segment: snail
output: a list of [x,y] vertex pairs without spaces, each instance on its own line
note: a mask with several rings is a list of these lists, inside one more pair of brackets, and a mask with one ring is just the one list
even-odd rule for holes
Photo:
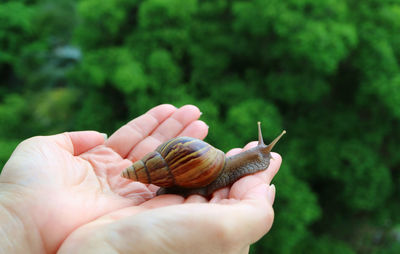
[[270,152],[274,146],[278,141],[286,132],[284,131],[268,145],[265,145],[263,141],[260,122],[258,122],[258,132],[259,138],[257,146],[230,157],[226,157],[222,151],[201,140],[189,137],[179,137],[169,140],[157,147],[155,151],[149,153],[122,172],[122,177],[147,184],[154,184],[162,188],[157,191],[157,195],[166,194],[178,194],[185,197],[193,194],[197,194],[208,197],[216,190],[232,184],[237,180],[242,177],[268,168],[271,157]]

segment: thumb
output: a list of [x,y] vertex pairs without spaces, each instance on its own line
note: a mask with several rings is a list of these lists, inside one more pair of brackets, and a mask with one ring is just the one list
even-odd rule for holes
[[56,137],[60,135],[65,138],[58,139],[64,144],[58,144],[65,148],[74,155],[79,155],[95,147],[104,143],[107,135],[94,131],[78,131],[76,132],[67,132],[62,134],[56,135]]

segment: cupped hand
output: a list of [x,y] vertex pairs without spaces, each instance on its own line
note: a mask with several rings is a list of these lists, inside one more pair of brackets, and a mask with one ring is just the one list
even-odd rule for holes
[[202,139],[207,135],[208,127],[204,122],[197,120],[201,114],[197,107],[188,105],[178,109],[171,105],[161,105],[154,108],[120,128],[106,141],[101,133],[90,131],[63,133],[58,135],[42,137],[33,137],[21,143],[16,149],[4,167],[0,176],[0,205],[16,216],[15,220],[23,224],[22,229],[30,234],[28,239],[37,239],[42,243],[35,248],[53,254],[71,232],[81,226],[101,216],[120,209],[137,205],[153,197],[157,187],[127,180],[120,178],[120,172],[134,161],[153,150],[161,143],[173,137],[180,135],[190,136]]
[[[170,105],[162,105],[152,109],[119,129],[107,140],[99,133],[91,131],[66,133],[47,137],[35,137],[21,143],[5,166],[0,177],[0,205],[15,214],[25,230],[29,232],[29,239],[39,240],[35,249],[52,253],[61,247],[60,252],[108,250],[116,252],[141,253],[150,252],[177,252],[186,253],[196,247],[199,252],[220,250],[225,253],[247,250],[249,245],[267,232],[273,221],[272,205],[275,193],[275,188],[268,185],[279,168],[281,160],[279,155],[275,154],[268,170],[240,179],[230,188],[225,188],[215,192],[210,202],[195,194],[185,199],[175,195],[166,195],[155,197],[156,186],[129,181],[120,177],[121,171],[168,139],[177,136],[190,136],[202,139],[207,135],[208,127],[201,121],[197,120],[201,113],[195,106],[187,106],[177,109]],[[234,149],[230,154],[238,153],[241,149]],[[248,145],[245,149],[255,145],[254,143]]]
[[[269,184],[281,165],[281,158],[278,154],[274,153],[268,170],[242,178],[229,187],[216,191],[210,201],[198,195],[193,195],[185,199],[176,195],[166,195],[158,196],[139,205],[121,209],[108,214],[85,225],[73,232],[64,242],[59,251],[60,254],[67,253],[248,253],[250,245],[266,234],[272,225],[274,214],[272,207],[275,195],[275,186]],[[242,149],[234,149],[228,155],[238,153]],[[256,144],[252,143],[245,147],[245,150]]]

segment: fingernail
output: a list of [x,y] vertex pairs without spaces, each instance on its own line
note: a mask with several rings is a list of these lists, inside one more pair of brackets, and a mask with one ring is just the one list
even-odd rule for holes
[[273,205],[275,197],[276,189],[274,184],[273,184],[269,186],[268,193],[267,195],[271,205]]
[[200,115],[198,116],[200,116],[204,113],[200,111]]
[[108,136],[106,133],[100,133],[103,135],[105,142],[107,140]]

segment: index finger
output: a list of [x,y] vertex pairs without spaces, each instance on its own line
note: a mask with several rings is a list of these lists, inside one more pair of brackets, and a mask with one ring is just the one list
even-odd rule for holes
[[152,132],[166,119],[178,109],[172,105],[165,104],[154,107],[144,114],[134,119],[116,131],[105,143],[106,146],[109,147],[119,154],[122,158],[126,157],[133,147],[145,138]]

